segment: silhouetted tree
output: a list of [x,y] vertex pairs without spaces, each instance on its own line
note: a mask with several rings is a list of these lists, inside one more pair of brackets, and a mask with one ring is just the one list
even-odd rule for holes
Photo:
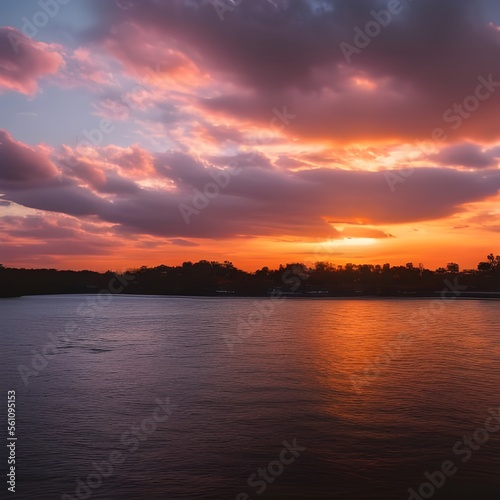
[[[434,271],[426,269],[421,265],[415,269],[410,262],[405,266],[397,266],[347,263],[344,267],[326,262],[318,262],[312,269],[301,263],[291,263],[274,270],[264,267],[252,274],[238,269],[229,261],[222,262],[203,260],[195,263],[185,262],[179,266],[160,265],[152,268],[144,266],[128,272],[136,277],[126,288],[123,293],[154,294],[208,295],[229,292],[241,295],[265,295],[273,288],[294,289],[303,294],[316,291],[327,292],[332,295],[409,295],[413,294],[430,295],[441,290],[447,274],[451,274],[471,290],[482,291],[500,291],[500,256],[487,255],[487,260],[478,264],[477,269],[460,273],[458,264],[451,262],[445,268],[441,267]],[[100,273],[89,271],[57,271],[53,269],[13,269],[0,265],[0,297],[10,297],[24,295],[72,293],[96,293],[108,286],[114,275],[111,271]],[[300,280],[300,288],[295,288],[296,280]]]

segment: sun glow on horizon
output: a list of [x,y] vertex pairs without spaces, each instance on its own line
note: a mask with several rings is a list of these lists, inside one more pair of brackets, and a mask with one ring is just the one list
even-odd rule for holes
[[339,247],[360,246],[368,246],[373,245],[377,243],[377,239],[373,238],[364,238],[348,237],[344,237],[346,238],[338,239],[328,240],[324,242],[324,245],[329,245],[333,247]]

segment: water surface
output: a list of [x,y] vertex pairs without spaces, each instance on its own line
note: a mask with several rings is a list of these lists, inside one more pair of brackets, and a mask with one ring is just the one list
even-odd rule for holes
[[[115,296],[101,308],[93,295],[8,298],[0,301],[2,352],[2,392],[17,390],[17,496],[12,498],[51,500],[75,494],[78,477],[84,482],[95,470],[93,464],[108,460],[114,449],[121,452],[125,461],[115,466],[111,475],[90,491],[92,499],[236,499],[241,492],[253,499],[408,499],[410,487],[418,490],[426,471],[433,472],[452,459],[458,471],[434,492],[434,499],[500,499],[500,431],[492,433],[466,463],[453,450],[454,444],[484,425],[489,409],[500,409],[500,302],[495,300],[287,299],[200,298],[133,296]],[[246,482],[250,476],[279,458],[285,441],[295,441],[304,450],[260,493]],[[170,400],[171,414],[134,449],[122,443],[122,435],[152,416],[158,405],[157,398]],[[19,364],[33,371],[32,361],[45,347],[47,367],[41,359],[25,385],[19,372]]]

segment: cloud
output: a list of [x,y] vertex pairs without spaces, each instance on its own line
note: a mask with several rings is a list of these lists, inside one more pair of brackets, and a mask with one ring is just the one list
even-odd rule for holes
[[209,157],[209,160],[216,165],[222,167],[240,168],[257,167],[267,169],[272,169],[274,168],[269,158],[265,155],[257,151],[251,152],[242,152],[230,155],[214,155]]
[[[138,147],[121,149],[117,146],[89,150],[87,159],[81,156],[73,169],[64,172],[61,180],[54,180],[54,167],[47,157],[13,139],[3,131],[6,164],[1,170],[0,187],[5,199],[30,208],[80,217],[89,216],[101,223],[114,225],[124,234],[140,234],[179,240],[194,238],[210,238],[295,236],[306,239],[339,236],[331,224],[344,223],[352,225],[342,237],[389,237],[375,226],[441,219],[461,211],[465,205],[495,196],[500,188],[500,170],[485,170],[470,172],[447,168],[417,168],[407,181],[391,192],[384,172],[354,171],[324,168],[304,169],[294,172],[250,164],[231,175],[203,160],[183,152],[174,151],[152,155],[142,151]],[[202,194],[216,172],[230,179],[216,196],[209,197],[206,208],[186,223],[179,208],[181,204],[196,206],[194,199]],[[143,179],[136,177],[144,161],[152,161],[156,170],[145,171]],[[73,152],[65,147],[64,152],[69,155]],[[130,179],[126,172],[135,172]],[[112,164],[106,158],[113,158]]]
[[[485,15],[485,0],[421,0],[414,2],[403,0],[404,9],[348,64],[340,47],[343,42],[354,44],[355,27],[362,29],[372,18],[371,10],[379,11],[387,7],[387,3],[376,0],[325,0],[321,2],[298,0],[272,3],[262,0],[240,2],[221,22],[211,2],[146,0],[130,3],[130,8],[122,9],[99,2],[93,3],[102,20],[101,26],[92,33],[94,39],[134,71],[144,75],[159,58],[152,48],[160,47],[160,53],[165,54],[167,73],[174,75],[181,72],[187,81],[200,82],[200,75],[208,74],[221,91],[203,95],[199,102],[206,110],[224,117],[261,124],[268,123],[271,109],[285,105],[297,116],[285,133],[311,140],[339,142],[398,139],[429,139],[435,127],[442,127],[454,140],[461,137],[494,139],[500,135],[494,124],[500,108],[500,91],[496,91],[454,130],[455,111],[445,121],[444,114],[474,93],[480,76],[500,81],[497,62],[500,54],[500,33]],[[185,76],[191,70],[198,76]],[[122,43],[125,32],[129,39]]]
[[61,260],[73,256],[77,259],[90,255],[94,258],[101,255],[110,255],[116,248],[116,243],[103,225],[81,221],[76,218],[54,213],[39,213],[24,216],[12,215],[0,217],[0,233],[2,237],[1,259],[17,266],[28,267],[36,266],[41,267],[53,266],[61,268]]
[[[126,20],[122,23],[114,25],[109,35],[104,39],[103,43],[106,50],[121,62],[126,72],[131,75],[138,77],[150,86],[158,86],[171,85],[181,81],[183,87],[191,84],[195,86],[202,83],[207,75],[200,72],[198,68],[184,52],[175,49],[175,44],[166,36],[155,36],[155,32],[150,31],[148,27],[137,24],[131,20]],[[147,40],[146,44],[141,42]]]
[[29,238],[36,234],[37,238],[43,240],[64,238],[65,239],[76,237],[79,232],[74,228],[70,227],[66,227],[53,220],[49,217],[40,215],[30,215],[25,217],[5,216],[0,218],[0,224],[4,226],[4,229],[8,231],[9,236],[19,238]]
[[0,129],[0,182],[7,183],[13,187],[17,184],[23,183],[28,184],[53,180],[58,174],[58,170],[50,159],[47,151],[42,148],[32,148],[22,143],[15,141],[9,132]]
[[449,146],[442,149],[438,154],[430,156],[431,159],[439,164],[444,165],[460,166],[472,168],[485,168],[497,166],[500,156],[500,148],[484,149],[479,145],[471,143],[464,143],[462,144]]
[[110,61],[106,60],[102,53],[82,47],[79,47],[71,53],[67,55],[64,68],[58,75],[58,81],[63,88],[82,86],[86,86],[88,89],[100,91],[103,87],[116,86],[116,81],[112,71]]
[[133,180],[123,176],[111,165],[107,165],[103,166],[99,161],[71,155],[66,159],[60,159],[61,163],[67,167],[64,170],[66,178],[81,181],[88,187],[100,193],[119,194],[123,194],[135,192],[139,189]]
[[51,212],[55,212],[69,215],[78,216],[97,215],[106,211],[105,207],[110,203],[106,200],[81,187],[67,184],[47,186],[41,186],[35,189],[14,190],[10,190],[0,182],[0,186],[5,194],[5,198],[20,205],[30,208]]
[[0,91],[9,90],[31,95],[37,91],[39,79],[44,76],[54,74],[64,65],[64,61],[56,46],[40,42],[36,42],[26,36],[14,27],[0,27]]
[[349,226],[345,228],[336,228],[339,232],[339,237],[342,236],[345,238],[367,238],[382,239],[393,238],[394,236],[378,229],[362,226]]
[[171,244],[180,246],[189,247],[197,247],[200,245],[194,242],[182,239],[176,238],[173,239],[169,240]]
[[206,176],[206,181],[209,180],[205,166],[199,160],[194,158],[190,155],[180,152],[175,151],[160,154],[156,156],[155,166],[158,173],[167,178],[179,184],[184,184],[191,185],[202,177]]

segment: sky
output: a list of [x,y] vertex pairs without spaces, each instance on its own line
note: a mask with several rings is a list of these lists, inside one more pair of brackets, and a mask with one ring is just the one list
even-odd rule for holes
[[491,252],[500,253],[500,4],[493,0],[183,0],[4,0],[0,5],[0,263],[9,267],[120,270],[142,266],[177,265],[189,260],[228,260],[245,271],[294,262],[364,263],[402,265],[411,262],[433,269],[456,261],[463,268],[473,268]]

